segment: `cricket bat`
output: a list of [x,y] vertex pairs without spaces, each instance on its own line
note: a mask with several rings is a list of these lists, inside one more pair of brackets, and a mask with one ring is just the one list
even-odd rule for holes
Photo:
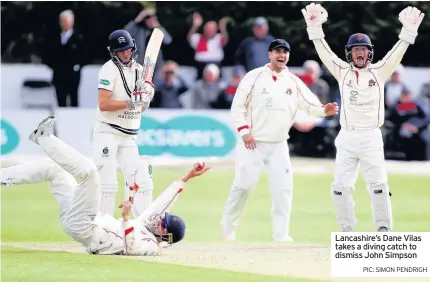
[[160,29],[156,28],[153,31],[149,41],[147,45],[144,60],[142,77],[143,81],[152,81],[157,58],[159,54],[161,46],[164,36],[163,32]]

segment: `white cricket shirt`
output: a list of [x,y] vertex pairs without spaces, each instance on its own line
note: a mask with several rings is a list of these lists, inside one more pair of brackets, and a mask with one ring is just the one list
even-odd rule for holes
[[403,56],[410,44],[400,39],[382,60],[374,64],[370,64],[365,68],[359,69],[344,61],[337,57],[331,50],[327,43],[324,39],[312,40],[319,56],[322,61],[327,68],[338,81],[341,97],[341,101],[340,124],[343,129],[356,130],[365,130],[377,128],[383,125],[385,116],[384,101],[384,85],[401,61]]
[[[125,67],[118,65],[111,60],[109,60],[100,68],[99,75],[98,88],[112,91],[112,97],[111,99],[119,101],[130,101],[132,93],[135,89],[136,80],[140,78],[143,70],[142,66],[135,61],[130,67]],[[99,107],[97,107],[97,120],[102,123],[106,124],[115,129],[115,132],[119,132],[130,135],[137,135],[141,121],[141,107],[133,107],[122,110],[114,111],[101,111]]]
[[127,255],[155,255],[160,254],[161,250],[154,235],[146,229],[146,226],[152,222],[156,216],[164,214],[164,212],[168,211],[170,206],[174,203],[183,189],[185,182],[178,180],[169,185],[167,189],[163,191],[151,205],[136,219],[127,221],[122,224],[125,236],[125,243]]
[[241,81],[238,87],[234,97],[231,109],[231,115],[237,129],[242,136],[247,133],[251,133],[255,141],[266,142],[280,142],[289,138],[289,131],[293,123],[296,112],[300,109],[310,115],[318,117],[325,117],[324,108],[318,99],[300,79],[286,69],[279,73],[272,72],[267,65],[253,70],[247,73]]

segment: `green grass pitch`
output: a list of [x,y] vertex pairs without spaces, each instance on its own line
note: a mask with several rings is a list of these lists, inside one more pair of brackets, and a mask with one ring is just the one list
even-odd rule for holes
[[[38,251],[2,246],[2,281],[90,281],[173,281],[178,282],[203,281],[314,281],[299,278],[266,276],[253,274],[134,260],[60,252]],[[36,185],[22,185],[2,189],[1,210],[2,214],[1,231],[2,242],[57,242],[70,243],[75,242],[65,234],[60,227],[58,208],[50,193],[48,185],[43,183]],[[205,175],[190,182],[174,206],[173,212],[183,217],[187,225],[187,235],[184,241],[190,243],[216,243],[221,241],[220,222],[223,209],[234,174],[228,170],[214,169]],[[339,231],[334,215],[330,193],[331,175],[310,175],[296,174],[294,180],[294,199],[290,235],[299,243],[329,243],[331,231]],[[389,175],[389,182],[391,186],[395,231],[430,231],[429,187],[430,177],[406,175]],[[237,241],[242,242],[271,242],[271,200],[267,185],[267,178],[263,175],[260,182],[248,201],[237,232]],[[369,198],[363,180],[359,178],[354,196],[356,201],[356,212],[358,220],[357,231],[373,231]],[[182,175],[187,169],[168,169],[154,168],[155,197],[174,180]],[[122,188],[117,197],[118,205],[123,197]],[[120,216],[119,208],[115,215]],[[124,185],[121,178],[120,186]]]

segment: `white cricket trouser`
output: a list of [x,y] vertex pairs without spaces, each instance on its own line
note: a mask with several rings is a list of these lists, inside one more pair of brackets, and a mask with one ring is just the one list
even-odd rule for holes
[[341,129],[335,141],[337,151],[335,163],[335,171],[334,180],[331,185],[331,192],[334,203],[334,207],[338,223],[343,230],[348,229],[353,230],[357,223],[354,208],[354,201],[352,195],[358,175],[358,168],[360,167],[371,198],[374,225],[377,231],[380,227],[385,227],[391,230],[393,226],[392,217],[391,202],[389,196],[389,187],[387,181],[387,175],[385,165],[383,138],[379,128],[365,131],[358,131]]
[[251,192],[255,187],[264,168],[268,176],[268,182],[272,200],[273,236],[273,240],[282,240],[289,236],[289,227],[292,203],[293,181],[291,163],[287,141],[276,143],[256,142],[256,150],[247,150],[242,141],[238,146],[235,159],[235,177],[226,203],[223,217],[221,222],[224,233],[233,233],[238,226],[239,218],[244,208],[245,203]]
[[94,233],[92,222],[98,211],[100,200],[100,192],[99,179],[96,167],[91,161],[83,156],[56,137],[52,135],[48,137],[39,137],[39,143],[42,148],[50,158],[31,163],[25,163],[8,167],[1,170],[1,182],[9,184],[24,184],[37,183],[49,181],[51,192],[59,207],[60,213],[60,221],[64,231],[74,239],[86,246],[90,244]]
[[[149,159],[141,160],[136,142],[136,135],[130,135],[124,134],[112,128],[108,125],[97,121],[95,124],[93,136],[93,159],[97,166],[103,166],[99,171],[101,182],[101,203],[100,210],[102,214],[114,215],[116,193],[118,192],[117,169],[117,162],[123,174],[127,184],[132,185],[136,179],[136,175],[138,171],[144,171],[140,168],[142,162],[146,162],[146,171],[152,172],[152,166]],[[135,217],[142,213],[144,209],[148,207],[152,201],[152,192],[153,188],[152,175],[146,174],[149,176],[139,183],[140,188],[137,195],[135,196],[134,207],[132,211]],[[125,186],[125,199],[127,199],[129,191]]]

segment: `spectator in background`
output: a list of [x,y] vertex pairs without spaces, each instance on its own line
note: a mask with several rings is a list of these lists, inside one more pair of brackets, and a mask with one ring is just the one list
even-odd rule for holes
[[386,83],[385,88],[385,104],[388,109],[392,108],[397,104],[400,97],[402,93],[409,93],[410,91],[407,86],[403,83],[404,68],[403,65],[399,64],[399,65],[395,70],[391,76],[390,80]]
[[209,64],[204,68],[203,73],[203,79],[197,81],[191,91],[191,108],[196,109],[206,109],[214,107],[220,94],[225,89],[224,84],[219,80],[220,74],[220,70],[217,65],[213,64]]
[[56,90],[57,99],[59,107],[67,107],[67,97],[70,101],[69,107],[79,107],[78,94],[78,90],[80,82],[81,70],[82,66],[87,62],[86,50],[87,46],[84,45],[82,37],[74,28],[74,13],[70,10],[65,10],[59,14],[59,20],[61,31],[50,40],[47,40],[47,45],[44,49],[44,53],[42,57],[42,62],[51,68],[53,72],[53,76],[52,83]]
[[410,92],[406,91],[401,93],[397,103],[391,112],[388,120],[392,122],[394,126],[394,143],[398,150],[404,152],[407,160],[423,160],[425,156],[425,145],[420,135],[428,126],[428,118],[425,111],[413,98]]
[[426,118],[421,121],[423,129],[420,135],[424,143],[426,148],[425,159],[430,161],[430,82],[429,82],[427,83],[426,83],[422,86],[420,94],[418,98],[419,103],[424,111],[426,116]]
[[177,62],[171,61],[166,61],[161,70],[159,76],[154,80],[155,84],[155,94],[153,99],[151,102],[151,107],[162,108],[183,108],[182,104],[179,99],[180,95],[181,95],[189,89],[184,81],[179,75],[178,71],[179,71]]
[[425,110],[426,114],[430,114],[430,82],[427,82],[422,85],[420,92],[418,96],[418,100],[424,110]]
[[243,65],[247,72],[248,72],[256,68],[261,67],[270,62],[267,55],[267,51],[270,44],[275,39],[272,35],[268,34],[269,30],[268,24],[266,19],[262,17],[259,17],[255,19],[252,31],[253,31],[253,36],[248,37],[242,41],[237,50],[235,56],[236,64]]
[[224,47],[228,41],[227,24],[228,18],[222,18],[219,22],[220,33],[217,33],[218,26],[215,21],[210,21],[205,24],[203,30],[203,34],[197,33],[198,28],[202,25],[203,21],[201,16],[197,11],[193,15],[193,22],[187,36],[187,39],[190,45],[195,51],[195,58],[197,70],[197,79],[201,79],[203,76],[203,69],[209,64],[216,64],[219,68],[224,57]]
[[213,104],[213,108],[218,109],[230,109],[235,94],[240,82],[246,73],[245,69],[242,66],[238,65],[240,66],[235,66],[232,72],[231,82],[230,83],[225,90],[221,92],[217,99],[216,103]]
[[[137,52],[137,56],[136,60],[139,64],[143,65],[144,61],[145,53],[147,45],[153,30],[158,27],[164,34],[162,45],[168,45],[172,43],[172,38],[166,29],[161,26],[159,22],[154,9],[149,8],[141,11],[135,19],[131,21],[125,26],[125,30],[127,30],[136,41]],[[157,60],[154,72],[154,77],[158,76],[158,74],[164,63],[164,60],[161,47]]]
[[330,89],[328,83],[324,80],[320,78],[321,74],[321,69],[319,63],[313,60],[308,60],[303,64],[303,68],[306,76],[307,75],[311,77],[311,82],[308,86],[312,92],[318,96],[318,98],[322,104],[324,104],[328,103],[329,97],[329,91]]

